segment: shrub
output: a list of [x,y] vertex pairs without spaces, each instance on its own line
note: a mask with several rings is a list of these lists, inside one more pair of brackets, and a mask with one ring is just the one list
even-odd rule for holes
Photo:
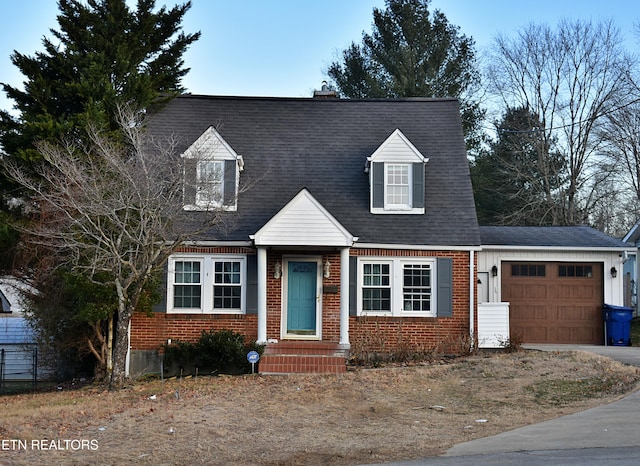
[[502,348],[508,353],[514,353],[518,352],[522,350],[523,339],[521,334],[511,334],[511,337],[503,340],[498,341],[501,348]]
[[251,366],[246,357],[248,352],[253,350],[262,355],[263,346],[255,343],[245,344],[243,335],[234,332],[230,330],[222,330],[216,331],[202,331],[199,340],[195,343],[176,341],[169,345],[164,345],[164,355],[165,371],[171,374],[175,373],[186,374],[211,374],[216,373],[233,374],[250,373]]

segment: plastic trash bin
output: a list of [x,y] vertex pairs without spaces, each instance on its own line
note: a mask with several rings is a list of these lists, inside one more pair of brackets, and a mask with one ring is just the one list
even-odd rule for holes
[[605,337],[605,345],[618,346],[631,346],[631,341],[630,336],[631,322],[633,315],[633,308],[605,304],[603,308],[603,313]]

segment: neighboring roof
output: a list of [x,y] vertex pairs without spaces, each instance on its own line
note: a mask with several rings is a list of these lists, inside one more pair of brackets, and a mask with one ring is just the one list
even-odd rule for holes
[[624,242],[632,244],[637,244],[640,240],[640,222],[638,222],[633,225],[633,226],[625,236],[623,239]]
[[[210,231],[207,237],[199,238],[246,242],[304,188],[348,231],[359,238],[359,243],[460,246],[478,246],[480,239],[458,104],[456,99],[381,99],[359,100],[297,98],[229,97],[188,95],[175,98],[148,122],[149,131],[155,135],[175,135],[179,142],[178,152],[184,151],[212,125],[236,153],[244,158],[244,171],[240,177],[240,184],[248,183],[250,187],[239,195],[237,212],[228,213],[225,232]],[[426,167],[425,215],[400,214],[375,215],[370,213],[369,176],[364,170],[367,160],[397,128],[423,156],[430,159]],[[194,221],[203,213],[194,212]]]
[[5,297],[4,298],[11,307],[4,312],[9,312],[15,316],[21,316],[24,312],[27,306],[25,299],[25,294],[33,293],[34,291],[27,283],[13,276],[0,276],[0,295]]
[[594,248],[620,248],[629,249],[629,245],[618,239],[609,236],[597,230],[587,226],[481,226],[480,231],[482,246],[496,245],[509,246],[536,247]]
[[0,289],[0,313],[10,313],[11,311],[11,304],[9,300],[7,298],[2,291],[2,289]]

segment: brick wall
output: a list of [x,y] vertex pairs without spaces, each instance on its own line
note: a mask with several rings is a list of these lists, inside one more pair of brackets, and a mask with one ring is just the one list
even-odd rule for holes
[[[462,345],[468,343],[469,325],[469,253],[464,251],[444,251],[440,252],[405,250],[353,249],[349,252],[353,256],[398,256],[449,257],[453,259],[453,317],[445,318],[351,317],[349,331],[352,348],[364,349],[370,351],[391,351],[411,348],[417,350],[437,349],[447,352],[458,352]],[[245,341],[255,341],[257,337],[257,315],[193,314],[178,314],[154,313],[150,316],[137,312],[133,317],[131,335],[131,347],[136,350],[156,350],[169,340],[197,341],[202,331],[229,329],[245,335]],[[322,255],[322,262],[328,259],[331,265],[331,276],[323,279],[323,286],[328,291],[323,293],[322,308],[322,340],[330,342],[338,342],[340,337],[340,256],[338,252]],[[276,260],[282,262],[282,255],[287,253],[269,251],[267,268],[267,339],[280,339],[282,308],[282,279],[273,278]],[[255,253],[250,248],[213,248],[193,247],[184,249],[179,252],[216,253]],[[334,286],[339,291],[333,294]],[[297,250],[290,254],[301,254]]]
[[412,250],[352,249],[351,255],[360,256],[382,256],[447,257],[453,259],[453,311],[451,317],[441,318],[366,316],[350,317],[350,342],[353,351],[391,352],[401,350],[428,351],[433,350],[448,353],[459,353],[469,347],[469,251],[418,251]]
[[250,315],[180,314],[154,313],[150,317],[144,313],[134,313],[131,326],[131,348],[135,350],[158,350],[168,339],[196,342],[203,331],[230,329],[245,336],[245,342],[255,341],[257,337],[257,315]]

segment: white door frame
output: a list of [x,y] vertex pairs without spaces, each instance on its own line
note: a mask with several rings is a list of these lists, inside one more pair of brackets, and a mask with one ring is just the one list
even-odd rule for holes
[[[323,288],[322,278],[323,280],[322,256],[314,255],[283,255],[282,260],[281,301],[282,302],[281,317],[281,339],[308,340],[322,340],[322,314]],[[316,332],[314,335],[307,335],[291,334],[287,333],[288,281],[288,276],[289,262],[316,262]]]

